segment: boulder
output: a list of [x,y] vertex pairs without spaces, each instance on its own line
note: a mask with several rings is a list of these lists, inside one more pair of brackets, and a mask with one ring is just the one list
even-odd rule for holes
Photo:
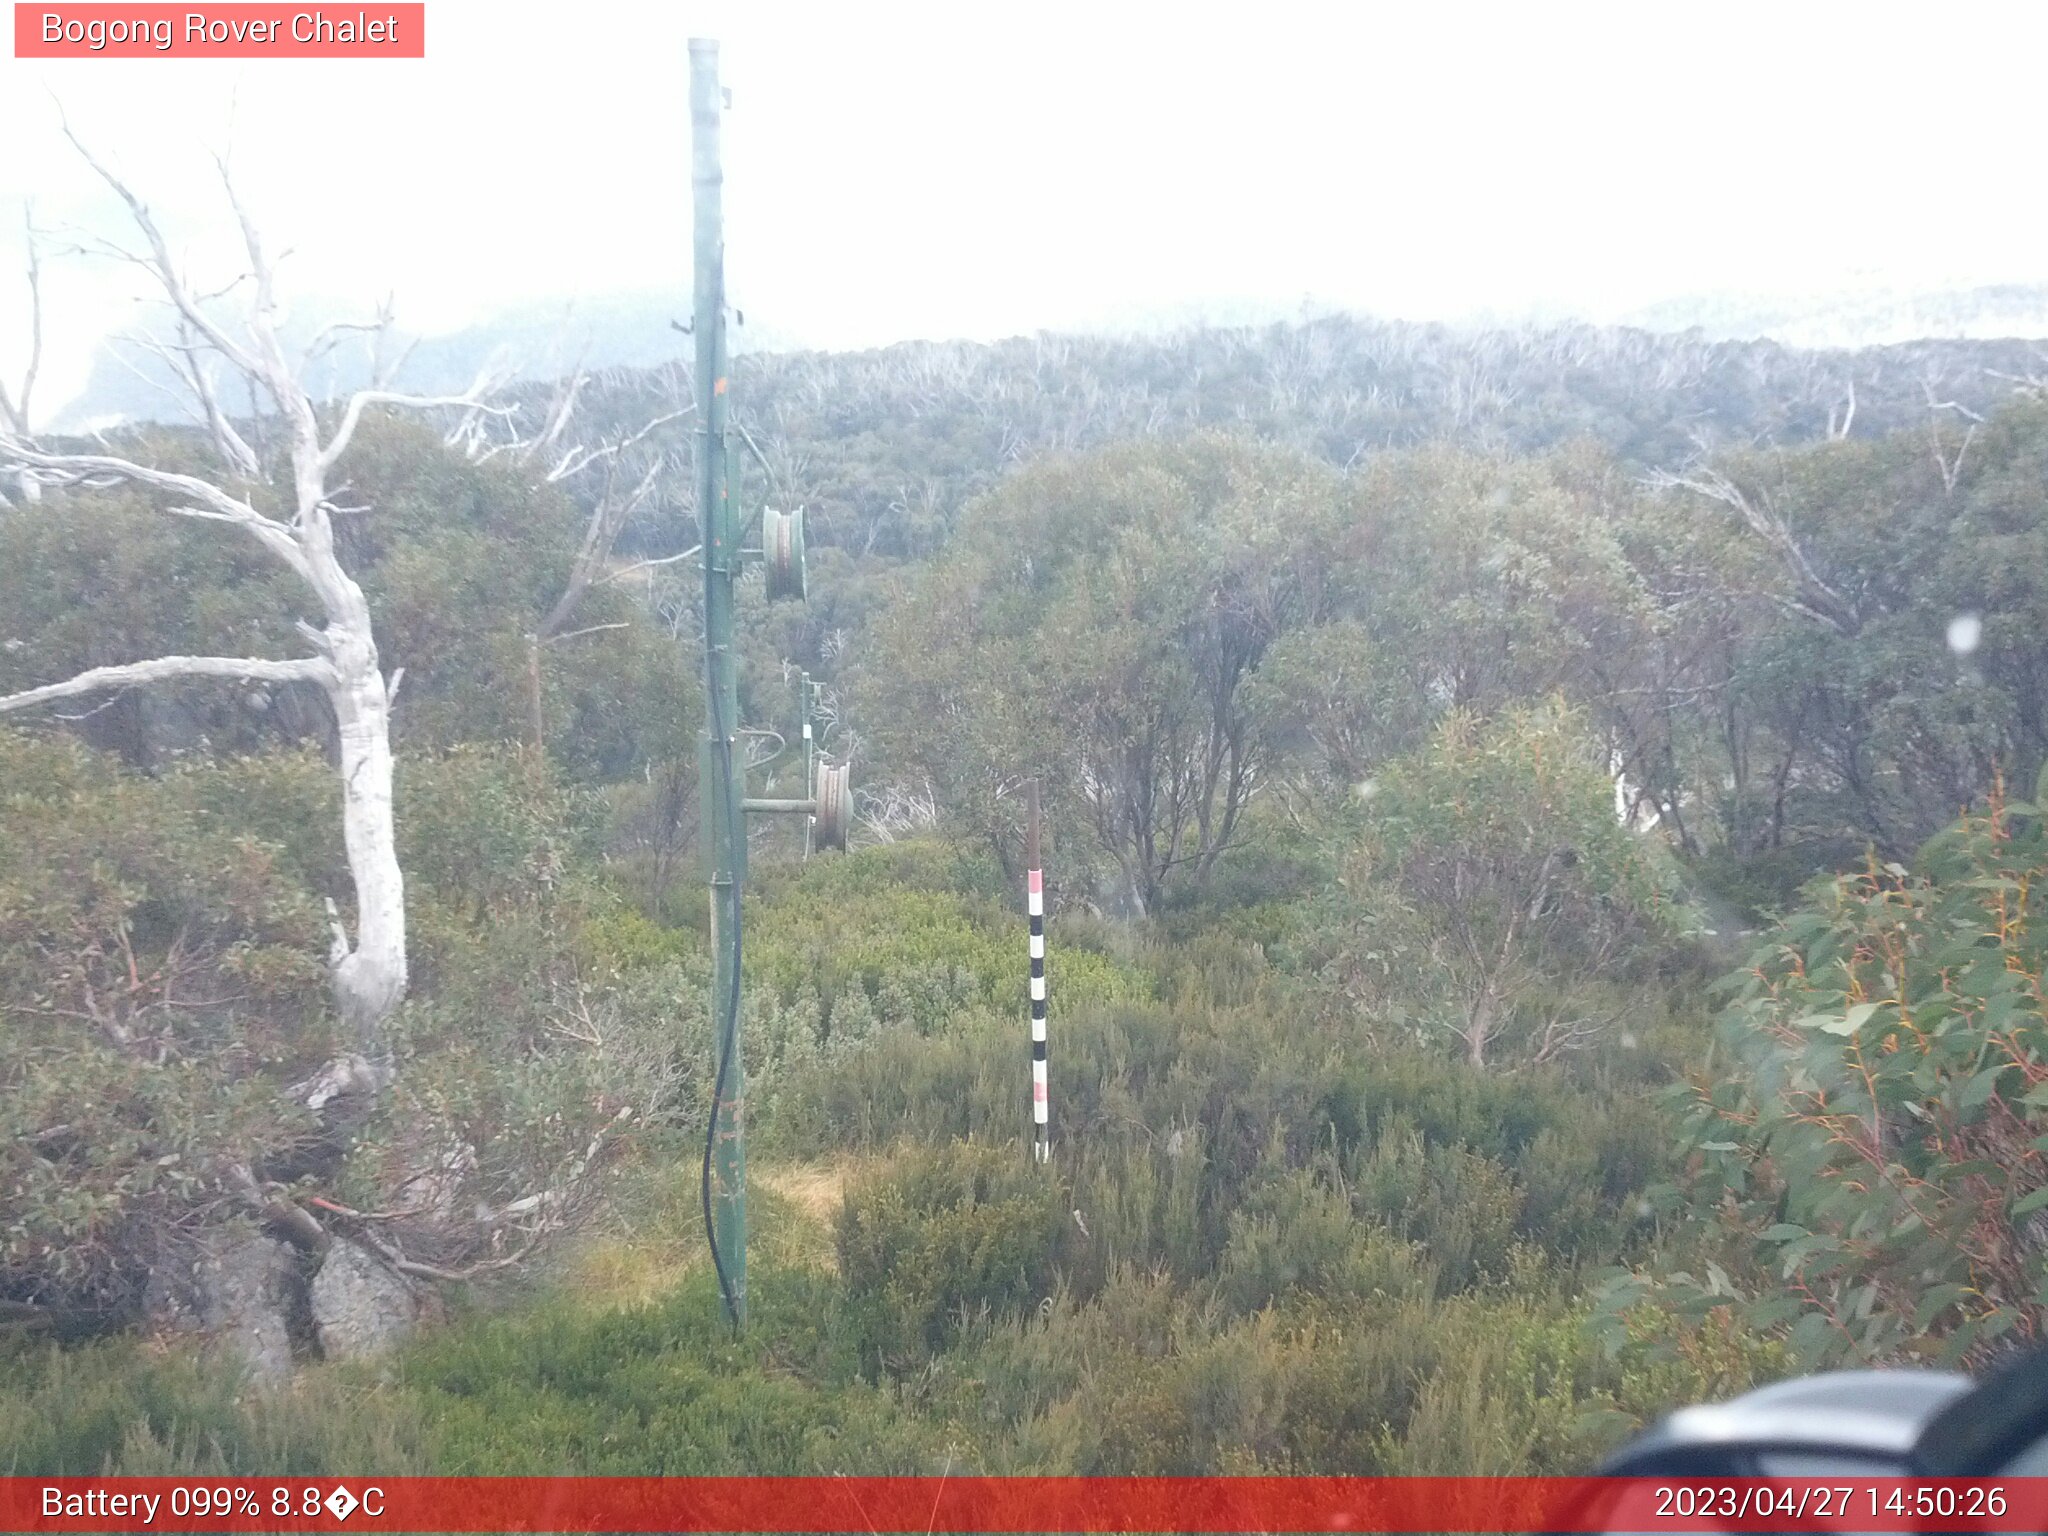
[[192,1291],[197,1323],[219,1348],[233,1352],[244,1360],[256,1382],[271,1386],[287,1380],[292,1370],[291,1322],[302,1284],[297,1253],[289,1244],[262,1234],[225,1234],[204,1245],[193,1267]]
[[420,1309],[411,1285],[355,1243],[337,1239],[330,1247],[310,1287],[310,1304],[314,1329],[324,1357],[331,1360],[369,1359],[380,1355],[405,1337],[419,1320]]

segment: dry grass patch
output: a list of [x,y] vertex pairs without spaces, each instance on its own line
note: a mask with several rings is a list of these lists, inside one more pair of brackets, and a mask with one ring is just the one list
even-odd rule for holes
[[758,1182],[811,1218],[829,1227],[836,1223],[849,1179],[854,1171],[851,1159],[822,1163],[803,1164],[761,1169],[753,1174]]

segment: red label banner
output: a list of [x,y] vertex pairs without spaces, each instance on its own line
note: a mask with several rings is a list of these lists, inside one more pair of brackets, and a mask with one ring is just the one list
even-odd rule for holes
[[2048,1530],[2048,1477],[1977,1480],[1858,1479],[1219,1478],[901,1477],[785,1478],[10,1478],[0,1478],[0,1530],[29,1532],[837,1532],[864,1533],[1185,1532],[1926,1532]]
[[14,4],[14,54],[18,58],[425,58],[425,4],[419,2],[341,6],[238,3],[192,5],[25,3]]

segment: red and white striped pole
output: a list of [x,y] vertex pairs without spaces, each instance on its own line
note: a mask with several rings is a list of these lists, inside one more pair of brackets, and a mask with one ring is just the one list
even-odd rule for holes
[[1048,1163],[1050,1154],[1043,878],[1041,864],[1040,786],[1036,778],[1027,781],[1027,907],[1029,926],[1029,983],[1032,1053],[1033,1158],[1040,1163]]

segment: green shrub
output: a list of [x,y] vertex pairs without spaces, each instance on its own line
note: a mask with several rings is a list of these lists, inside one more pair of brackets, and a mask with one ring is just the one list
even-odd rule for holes
[[1258,1311],[1290,1292],[1325,1293],[1349,1301],[1399,1299],[1434,1293],[1437,1283],[1431,1260],[1443,1264],[1439,1246],[1402,1241],[1381,1223],[1358,1218],[1345,1194],[1318,1179],[1308,1170],[1296,1169],[1266,1180],[1240,1208],[1229,1213],[1229,1236],[1216,1272],[1216,1296],[1233,1312]]
[[954,1337],[995,1317],[1034,1306],[1051,1294],[1055,1269],[1070,1224],[1057,1183],[1010,1148],[967,1145],[907,1151],[886,1169],[850,1189],[837,1234],[840,1269],[866,1357],[880,1369],[899,1374],[921,1364]]
[[207,803],[255,781],[245,770],[194,765],[149,781],[73,744],[0,730],[0,1053],[0,1245],[0,1299],[44,1309],[60,1328],[118,1323],[134,1311],[152,1266],[173,1262],[194,1212],[224,1199],[233,1163],[288,1158],[314,1127],[277,1089],[330,1053],[321,914],[310,892],[293,880],[290,853],[207,811]]
[[1751,1331],[1782,1332],[1803,1364],[1919,1358],[1982,1361],[2009,1346],[2048,1338],[2048,1267],[2039,1230],[2048,1201],[2048,1073],[2042,978],[2048,966],[2042,905],[2048,886],[2048,837],[2036,806],[1993,802],[1926,844],[1917,871],[1877,863],[1812,889],[1808,908],[1782,922],[1729,984],[1733,998],[1720,1023],[1714,1070],[1671,1092],[1691,1154],[1686,1179],[1666,1197],[1682,1219],[1706,1224],[1726,1241],[1698,1248],[1699,1270],[1629,1278],[1612,1293],[1618,1305],[1651,1291],[1688,1316],[1732,1307]]
[[415,1403],[400,1394],[375,1391],[368,1381],[348,1371],[310,1371],[282,1392],[254,1392],[231,1361],[126,1338],[65,1347],[0,1344],[0,1474],[20,1476],[269,1476],[418,1474],[431,1470],[429,1426]]
[[1449,1295],[1504,1275],[1515,1238],[1515,1224],[1522,1202],[1521,1191],[1505,1168],[1485,1155],[1457,1145],[1428,1145],[1418,1132],[1400,1133],[1389,1128],[1370,1149],[1360,1148],[1347,1173],[1355,1187],[1354,1204],[1361,1214],[1418,1243],[1432,1263],[1439,1295]]

